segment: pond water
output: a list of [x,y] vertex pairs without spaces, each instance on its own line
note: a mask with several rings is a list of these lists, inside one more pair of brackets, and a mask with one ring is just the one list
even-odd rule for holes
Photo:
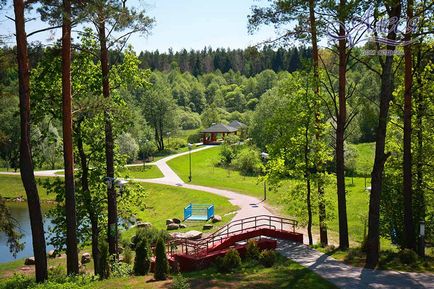
[[[18,253],[16,258],[19,259],[34,256],[33,252],[31,230],[30,221],[26,202],[11,202],[7,204],[11,214],[17,221],[20,226],[20,229],[23,234],[23,236],[21,240],[24,244],[24,249]],[[4,233],[0,233],[0,263],[10,262],[15,260],[12,254],[11,254],[7,245],[7,238]],[[48,239],[48,228],[51,224],[51,220],[44,216],[44,224],[46,240]],[[42,211],[46,213],[49,209],[49,206],[42,206]],[[53,247],[47,245],[47,251],[53,249]]]

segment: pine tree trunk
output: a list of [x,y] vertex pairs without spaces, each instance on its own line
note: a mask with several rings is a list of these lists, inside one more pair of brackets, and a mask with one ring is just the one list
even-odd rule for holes
[[64,0],[63,5],[62,45],[62,84],[63,106],[63,144],[64,156],[65,178],[65,204],[67,235],[66,239],[67,255],[67,275],[75,275],[79,273],[77,244],[76,227],[77,226],[76,213],[74,179],[73,137],[72,136],[72,102],[71,79],[71,4],[69,0]]
[[30,73],[27,43],[25,28],[24,1],[20,0],[14,0],[13,4],[14,6],[16,36],[19,85],[20,130],[21,132],[20,149],[20,171],[21,177],[27,198],[31,228],[33,251],[35,259],[35,273],[37,282],[44,282],[48,278],[46,250],[43,222],[38,191],[34,175],[30,138]]
[[312,215],[311,194],[311,187],[310,174],[309,153],[309,140],[308,136],[309,130],[309,124],[307,124],[305,130],[305,145],[304,150],[305,166],[306,170],[305,174],[306,186],[307,194],[306,198],[308,215],[307,234],[308,232],[309,245],[313,245],[312,228]]
[[[411,150],[412,136],[411,138],[412,130],[412,53],[411,45],[405,45],[404,49],[405,73],[404,78],[404,125],[403,148],[403,183],[404,205],[404,232],[405,248],[416,250],[416,242],[414,225],[413,220],[413,204],[412,197],[413,199],[412,182],[412,154]],[[411,20],[413,16],[413,0],[407,0],[407,19]],[[405,40],[410,41],[412,36],[411,29],[405,35]]]
[[[390,103],[392,99],[393,85],[393,76],[392,71],[393,55],[387,55],[382,66],[380,96],[379,119],[376,134],[376,146],[374,164],[371,176],[371,189],[369,207],[368,233],[366,246],[367,248],[367,257],[365,265],[366,268],[375,268],[378,263],[380,246],[379,241],[380,230],[379,226],[380,212],[380,204],[383,179],[384,165],[391,153],[385,153],[385,144],[389,110]],[[401,10],[401,6],[399,0],[390,10],[389,17],[399,17]],[[392,40],[396,40],[396,35],[393,31],[388,34],[388,39]],[[387,46],[387,50],[395,51],[395,46]]]
[[[99,33],[100,51],[100,56],[102,76],[103,97],[109,100],[110,96],[109,69],[109,64],[105,24],[105,15],[102,6],[99,12],[99,25],[98,29]],[[117,204],[115,187],[114,184],[107,187],[108,211],[108,228],[107,232],[108,236],[109,251],[110,255],[116,255],[117,253],[118,240],[117,223]],[[111,116],[110,112],[107,108],[104,113],[105,121],[105,143],[106,165],[106,174],[108,178],[114,179],[114,145]]]
[[[319,77],[319,54],[317,42],[317,33],[315,13],[315,4],[314,0],[309,0],[309,10],[310,22],[312,45],[313,66],[314,78],[314,82],[315,86],[314,91],[316,96],[316,100],[317,104],[320,102],[319,89],[320,82]],[[318,182],[319,209],[320,229],[320,241],[323,246],[328,244],[327,230],[326,223],[326,211],[324,199],[324,192],[323,183],[320,179]],[[315,115],[316,131],[316,141],[320,141],[320,137],[319,133],[320,129],[320,121],[321,123],[318,106],[317,111]],[[321,173],[322,167],[321,160],[318,160],[318,162],[316,165],[317,169],[317,173]]]
[[339,91],[338,95],[339,101],[336,129],[336,150],[335,148],[337,186],[338,204],[339,228],[339,247],[344,250],[349,248],[348,231],[348,227],[346,205],[345,170],[344,147],[345,130],[347,114],[346,109],[346,74],[347,62],[346,39],[342,37],[346,34],[345,27],[343,27],[345,19],[344,12],[346,1],[344,0],[340,0],[339,9],[340,20],[342,24],[340,27],[339,34],[342,38],[339,41],[338,47],[339,59]]

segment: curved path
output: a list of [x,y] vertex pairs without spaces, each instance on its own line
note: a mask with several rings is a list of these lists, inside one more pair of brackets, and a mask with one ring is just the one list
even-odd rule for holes
[[[279,241],[278,251],[283,255],[291,259],[304,266],[343,289],[365,289],[369,288],[388,289],[434,289],[434,274],[426,273],[413,273],[382,270],[373,270],[349,266],[327,255],[317,251],[305,245],[287,241]],[[264,205],[259,199],[231,191],[184,183],[182,179],[167,165],[167,161],[189,153],[190,152],[183,152],[162,159],[154,163],[160,170],[165,177],[154,179],[134,179],[135,181],[177,186],[181,186],[187,188],[211,193],[228,198],[232,204],[237,205],[240,209],[235,215],[234,220],[262,214],[273,215]],[[53,171],[43,171],[35,172],[35,176],[60,176],[55,174],[58,170]],[[192,153],[207,149],[213,146],[205,146],[191,151]],[[20,173],[14,173],[0,172],[0,174],[7,174],[16,175]]]
[[[367,269],[349,266],[329,256],[302,244],[288,241],[278,241],[278,251],[285,256],[308,268],[343,289],[365,289],[369,288],[394,289],[434,289],[434,274],[425,273],[414,273]],[[190,152],[185,152],[161,159],[155,163],[164,175],[164,178],[152,179],[135,179],[136,181],[162,184],[176,186],[181,186],[187,188],[211,193],[228,198],[232,204],[237,205],[240,209],[235,215],[234,220],[262,214],[273,215],[264,205],[259,199],[231,191],[196,185],[185,183],[179,177],[167,164],[168,161],[180,156],[188,154]],[[192,153],[207,149],[213,146],[205,146],[198,149],[192,150]]]

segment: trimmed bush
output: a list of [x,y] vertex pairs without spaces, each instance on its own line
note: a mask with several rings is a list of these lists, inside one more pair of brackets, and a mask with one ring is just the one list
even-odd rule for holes
[[148,274],[150,269],[151,261],[151,257],[149,245],[147,236],[145,230],[138,230],[135,239],[135,251],[136,253],[134,261],[134,273],[136,276],[140,276]]
[[239,254],[237,250],[233,249],[230,249],[225,255],[223,259],[223,267],[226,272],[230,272],[237,268],[239,268],[241,265],[241,259]]
[[246,255],[247,259],[255,260],[259,260],[260,254],[261,253],[256,241],[254,240],[249,240],[246,247]]
[[160,238],[157,240],[156,247],[156,260],[154,278],[157,280],[166,280],[169,272],[169,266],[166,254],[165,244],[164,239]]
[[275,251],[273,250],[265,250],[261,252],[259,260],[260,262],[263,266],[268,268],[273,266],[276,261],[277,257]]
[[417,254],[413,250],[407,249],[403,249],[403,250],[399,252],[399,258],[401,262],[401,263],[409,265],[411,265],[416,263],[418,258]]

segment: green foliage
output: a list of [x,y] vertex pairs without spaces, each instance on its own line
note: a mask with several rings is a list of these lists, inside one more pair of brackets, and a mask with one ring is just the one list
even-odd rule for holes
[[131,263],[133,259],[133,252],[129,245],[125,246],[124,245],[123,256],[123,262],[125,262],[127,264],[131,264]]
[[185,111],[181,109],[178,109],[177,112],[178,118],[179,116],[179,121],[180,125],[183,130],[200,128],[199,127],[201,126],[201,121],[200,116],[198,113]]
[[174,276],[172,286],[171,284],[171,289],[189,289],[190,287],[190,285],[188,281],[183,275],[179,274],[178,274]]
[[260,153],[255,149],[251,147],[247,147],[240,150],[239,152],[232,161],[232,165],[244,175],[250,176],[258,174],[261,170],[262,166],[260,157]]
[[154,278],[157,280],[166,280],[168,276],[169,270],[169,266],[166,253],[165,242],[162,238],[157,239],[156,248],[156,258]]
[[115,260],[111,263],[110,269],[111,271],[111,277],[115,278],[128,277],[132,275],[134,271],[132,266],[129,264],[123,262],[119,262]]
[[189,134],[187,141],[187,142],[192,144],[201,142],[202,136],[202,134],[200,133],[195,133],[190,135]]
[[167,140],[167,149],[174,150],[176,151],[177,150],[181,148],[183,148],[187,146],[187,142],[185,139],[179,138],[175,138],[169,137],[171,138]]
[[134,261],[134,273],[136,276],[145,275],[149,272],[151,263],[151,253],[149,245],[148,237],[146,231],[143,229],[139,229],[136,234],[134,238],[135,251],[136,253]]
[[98,272],[100,278],[102,279],[106,279],[110,277],[110,258],[108,244],[105,240],[101,240],[99,244],[100,260],[99,259],[100,268],[100,272]]
[[20,274],[15,274],[10,278],[5,281],[1,282],[0,283],[0,289],[24,289],[31,288],[35,286],[35,283],[34,278],[25,276]]
[[259,258],[261,253],[256,241],[254,240],[249,240],[247,243],[246,252],[246,256],[248,259],[255,260],[259,260]]
[[241,258],[237,250],[233,249],[230,249],[224,256],[222,260],[222,267],[219,268],[225,272],[230,272],[240,267],[241,265]]
[[125,133],[120,134],[116,141],[116,143],[119,148],[119,153],[124,156],[126,157],[128,163],[130,163],[137,159],[138,154],[139,150],[139,146],[135,139],[134,139],[130,133]]
[[277,257],[276,252],[273,250],[265,250],[261,252],[259,259],[260,262],[263,266],[268,268],[273,266],[276,261]]
[[7,237],[7,243],[10,251],[13,255],[15,257],[18,252],[22,250],[24,245],[19,241],[22,235],[18,229],[18,225],[15,220],[11,215],[9,211],[3,198],[0,195],[0,232],[5,234]]
[[418,259],[418,256],[416,252],[410,249],[404,249],[399,252],[399,257],[400,261],[404,264],[411,265],[416,263]]

